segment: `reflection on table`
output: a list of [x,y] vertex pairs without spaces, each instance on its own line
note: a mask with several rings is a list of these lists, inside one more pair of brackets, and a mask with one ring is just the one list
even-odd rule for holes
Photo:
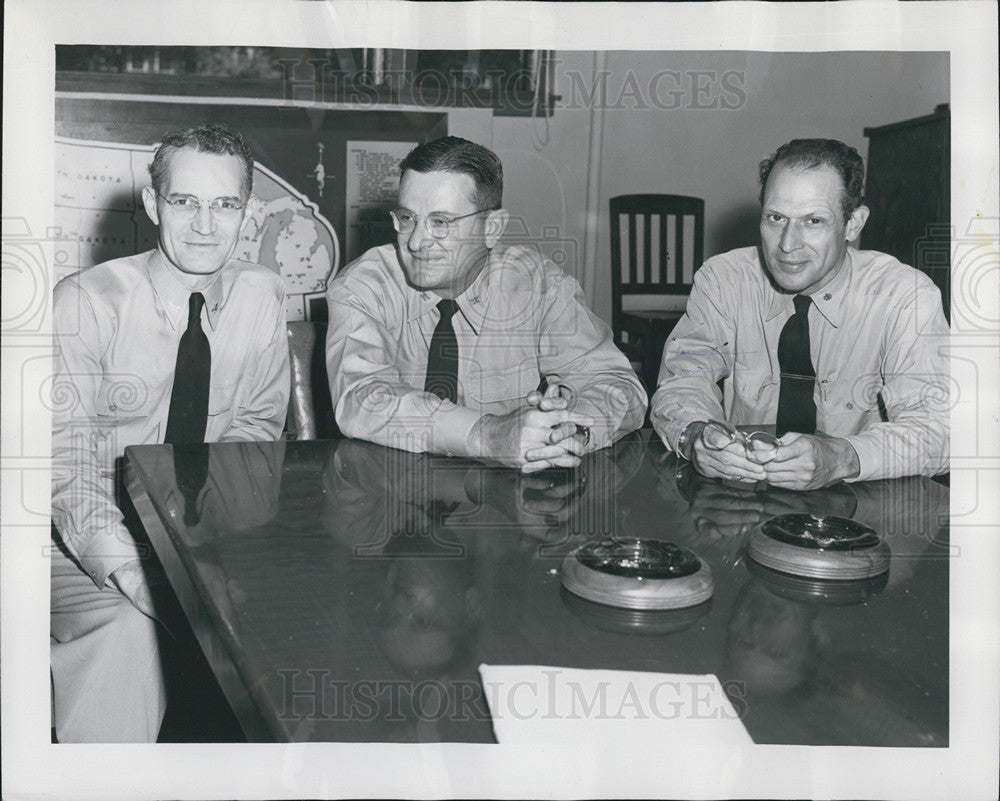
[[[707,480],[676,461],[648,431],[588,456],[579,468],[526,477],[496,465],[406,453],[352,440],[128,448],[130,494],[215,672],[250,741],[493,742],[492,728],[477,670],[478,664],[523,664],[718,675],[756,743],[942,746],[948,743],[948,489],[922,477],[842,486],[802,493]],[[581,543],[610,535],[667,539],[694,551],[711,569],[716,586],[711,600],[689,610],[641,613],[587,602],[562,589],[558,572],[563,558]],[[789,577],[751,563],[740,550],[747,535],[762,520],[788,511],[849,516],[879,531],[892,549],[889,576],[847,588]],[[207,458],[207,474],[199,488],[181,490],[175,461],[196,458]]]

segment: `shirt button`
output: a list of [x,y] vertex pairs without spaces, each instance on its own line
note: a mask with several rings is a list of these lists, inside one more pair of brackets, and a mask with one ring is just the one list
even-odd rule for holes
[[823,299],[828,301],[832,298],[832,294],[830,293],[826,293],[825,295],[824,293]]
[[850,402],[849,401],[846,405],[846,408],[851,409],[853,409],[854,408],[852,403]]

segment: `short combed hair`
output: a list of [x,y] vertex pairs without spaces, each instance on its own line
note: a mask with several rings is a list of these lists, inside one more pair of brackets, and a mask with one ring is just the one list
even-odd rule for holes
[[761,162],[759,166],[760,201],[763,206],[767,181],[774,167],[781,162],[792,168],[813,169],[826,165],[836,170],[841,179],[843,187],[841,202],[846,221],[863,202],[864,163],[856,149],[834,139],[795,139],[779,147],[771,157]]
[[174,152],[182,148],[191,147],[201,152],[213,154],[227,154],[237,157],[241,163],[243,174],[242,188],[245,197],[249,197],[252,190],[254,161],[252,151],[240,133],[227,125],[214,123],[205,123],[191,128],[172,131],[164,135],[149,167],[152,186],[155,192],[159,193],[161,188],[166,181],[170,160]]
[[483,146],[459,137],[446,136],[419,145],[409,152],[400,165],[400,176],[407,170],[423,173],[438,171],[469,175],[474,180],[475,194],[473,201],[481,210],[501,208],[503,189],[503,171],[500,159],[491,151]]

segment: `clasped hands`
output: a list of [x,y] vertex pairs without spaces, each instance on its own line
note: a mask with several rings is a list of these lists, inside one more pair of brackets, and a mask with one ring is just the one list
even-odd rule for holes
[[590,441],[590,429],[595,423],[594,418],[572,411],[573,393],[571,389],[559,383],[559,376],[547,376],[546,392],[532,391],[526,397],[527,404],[505,415],[484,415],[474,426],[469,435],[469,451],[475,456],[494,460],[519,469],[524,473],[534,473],[552,467],[577,467]]
[[726,422],[708,421],[693,442],[692,461],[699,472],[707,476],[747,482],[765,481],[773,486],[797,490],[820,489],[859,474],[860,466],[857,453],[847,440],[820,434],[810,435],[790,432],[779,438],[763,432],[742,432]]

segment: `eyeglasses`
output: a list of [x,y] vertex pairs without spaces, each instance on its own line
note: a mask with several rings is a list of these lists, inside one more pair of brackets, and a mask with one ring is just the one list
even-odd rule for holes
[[706,423],[702,433],[702,439],[706,447],[712,450],[722,450],[731,444],[739,442],[743,444],[748,458],[755,456],[759,458],[763,456],[773,457],[780,444],[778,439],[775,435],[761,431],[746,432],[739,430],[733,425],[726,421],[712,420]]
[[[460,220],[496,210],[497,207],[479,210],[463,215],[451,217],[437,211],[427,215],[426,220],[428,229],[432,237],[436,239],[442,239],[448,236],[452,225]],[[395,230],[399,233],[408,234],[414,231],[421,217],[405,209],[397,209],[390,212]]]
[[221,197],[210,200],[202,200],[190,195],[173,195],[169,197],[156,193],[172,211],[184,217],[194,217],[200,210],[202,205],[207,205],[211,212],[222,217],[233,217],[239,214],[247,205],[247,201],[225,197]]

